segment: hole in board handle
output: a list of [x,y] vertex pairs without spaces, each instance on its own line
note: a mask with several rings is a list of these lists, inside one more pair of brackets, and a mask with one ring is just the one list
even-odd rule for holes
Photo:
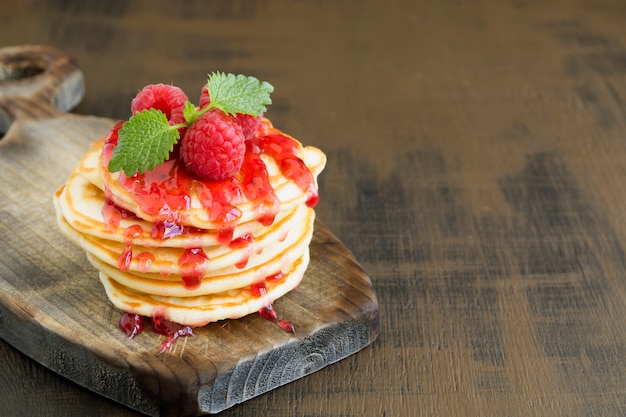
[[19,55],[11,57],[7,57],[4,61],[0,63],[0,84],[4,81],[19,80],[29,78],[35,76],[44,72],[46,68],[45,64],[42,62],[36,62]]
[[[46,64],[42,61],[34,60],[30,57],[22,54],[17,54],[3,57],[0,63],[0,86],[4,83],[9,82],[13,82],[34,77],[42,73],[46,70]],[[11,125],[12,121],[8,114],[0,107],[0,142],[4,138]]]

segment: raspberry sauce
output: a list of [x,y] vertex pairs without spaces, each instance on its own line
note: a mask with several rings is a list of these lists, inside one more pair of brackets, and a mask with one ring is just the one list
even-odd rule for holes
[[308,207],[315,207],[319,199],[317,188],[312,174],[302,159],[296,156],[298,148],[296,142],[287,136],[280,134],[269,134],[258,139],[258,146],[262,152],[274,158],[277,162],[283,175],[287,178],[294,181],[303,192],[307,193],[308,198],[306,203]]
[[131,245],[127,244],[125,248],[118,258],[118,268],[122,271],[128,271],[130,267],[132,260],[132,249]]
[[126,210],[118,206],[112,201],[106,197],[102,210],[102,214],[108,232],[114,232],[120,225],[121,220],[126,219],[138,219],[133,213]]
[[158,334],[166,335],[166,339],[161,342],[160,347],[160,353],[163,353],[171,348],[172,345],[181,337],[194,336],[192,327],[182,325],[166,319],[158,315],[152,316],[151,325],[152,331]]
[[139,206],[146,214],[154,218],[157,231],[153,231],[153,236],[164,239],[180,235],[183,231],[182,220],[179,215],[190,208],[190,200],[189,191],[192,186],[192,179],[185,169],[180,167],[179,159],[169,160],[142,174],[136,173],[128,177],[121,171],[119,178],[120,185],[128,191]]
[[190,289],[195,289],[199,287],[201,282],[202,277],[206,268],[208,257],[202,248],[187,248],[178,261],[181,267],[181,274],[185,288]]
[[241,188],[234,176],[216,181],[198,181],[194,184],[199,199],[203,207],[207,208],[209,215],[209,220],[218,226],[218,232],[217,239],[220,244],[228,244],[232,239],[235,226],[242,214],[240,209],[234,206],[243,201]]
[[120,329],[124,332],[129,340],[133,338],[143,332],[144,327],[143,318],[141,315],[129,313],[124,313],[120,319],[119,324]]
[[261,308],[258,312],[260,316],[266,320],[273,322],[278,322],[278,317],[276,312],[271,304],[268,304],[268,305]]
[[[261,307],[258,311],[259,316],[266,320],[276,323],[278,327],[287,332],[293,333],[295,336],[295,328],[291,321],[280,319],[271,302],[268,300],[263,307]],[[284,276],[282,272],[278,272],[267,277],[263,280],[250,285],[250,291],[252,295],[258,298],[264,298],[267,294],[267,283],[275,283],[284,279]]]
[[133,240],[141,236],[143,231],[140,225],[132,225],[127,228],[124,232],[124,240],[126,244],[125,248],[118,258],[118,266],[120,270],[124,271],[128,270],[132,261],[132,244]]
[[154,261],[154,256],[152,253],[148,252],[140,252],[136,257],[136,259],[138,266],[139,271],[144,273],[149,271],[150,267]]
[[122,218],[122,209],[120,208],[111,201],[106,199],[102,209],[102,213],[105,223],[107,232],[112,232],[116,230],[119,226]]
[[233,239],[229,244],[230,249],[238,249],[245,248],[244,253],[240,261],[238,261],[235,265],[236,268],[241,269],[245,267],[248,263],[249,257],[253,250],[254,238],[252,234],[247,233],[234,240]]
[[283,273],[282,272],[278,272],[265,278],[265,282],[270,283],[276,283],[282,281],[285,277]]
[[126,121],[120,121],[114,125],[107,135],[104,140],[102,153],[103,157],[103,165],[105,169],[108,167],[108,164],[112,156],[114,148],[118,145],[118,132]]
[[264,280],[250,285],[250,290],[253,296],[258,297],[264,297],[267,293],[267,287]]
[[268,226],[272,224],[277,213],[280,203],[270,183],[267,167],[261,158],[260,153],[254,152],[258,149],[253,140],[246,141],[246,152],[240,172],[242,176],[242,182],[243,192],[249,201],[253,202],[253,209],[256,213],[256,220],[265,226]]
[[295,329],[294,324],[287,320],[279,319],[277,314],[272,305],[273,304],[268,304],[260,309],[259,308],[258,314],[264,319],[272,322],[277,324],[280,329],[287,332],[295,334]]

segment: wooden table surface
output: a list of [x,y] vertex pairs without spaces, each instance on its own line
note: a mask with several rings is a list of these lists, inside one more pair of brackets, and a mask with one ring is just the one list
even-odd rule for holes
[[[237,0],[228,2],[147,0],[138,2],[0,0],[0,46],[43,44],[63,49],[76,57],[86,77],[86,95],[74,113],[122,119],[128,117],[130,100],[142,85],[159,82],[174,83],[188,92],[196,91],[211,70],[255,75],[275,85],[274,103],[266,114],[279,128],[327,152],[328,164],[320,179],[319,219],[344,242],[370,275],[378,295],[381,326],[379,339],[361,352],[316,373],[222,412],[223,416],[568,416],[626,416],[626,2],[619,0],[583,0],[309,1]],[[44,368],[0,339],[0,416],[134,416],[139,414],[86,390]]]

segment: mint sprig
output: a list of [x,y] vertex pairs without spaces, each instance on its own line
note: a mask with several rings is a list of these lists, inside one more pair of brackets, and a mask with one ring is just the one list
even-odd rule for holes
[[108,166],[110,172],[124,171],[125,175],[130,176],[137,172],[143,173],[147,170],[151,170],[168,159],[171,151],[180,138],[179,129],[189,126],[205,113],[212,109],[218,109],[227,114],[248,114],[257,116],[266,111],[268,106],[272,103],[270,96],[274,88],[270,83],[260,81],[254,77],[215,72],[208,75],[207,89],[211,100],[209,105],[199,109],[189,101],[184,104],[183,115],[186,123],[170,125],[166,116],[162,111],[153,108],[139,112],[129,118],[118,132],[118,142]]

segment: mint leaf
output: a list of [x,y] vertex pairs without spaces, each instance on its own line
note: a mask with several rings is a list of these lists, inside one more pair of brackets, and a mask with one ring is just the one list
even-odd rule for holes
[[198,117],[199,116],[195,105],[189,101],[187,101],[183,110],[183,116],[185,120],[189,125],[193,123]]
[[113,154],[108,166],[110,172],[123,171],[128,177],[137,172],[143,173],[148,169],[152,169],[167,159],[179,137],[178,126],[170,126],[166,116],[161,110],[150,109],[137,113],[128,120],[119,131],[118,145],[114,149]]
[[211,101],[209,107],[213,108],[217,108],[228,114],[232,114],[241,113],[245,114],[258,115],[262,112],[266,111],[266,106],[271,104],[270,94],[273,92],[274,88],[270,83],[259,81],[256,77],[215,72],[209,75],[207,87]]

